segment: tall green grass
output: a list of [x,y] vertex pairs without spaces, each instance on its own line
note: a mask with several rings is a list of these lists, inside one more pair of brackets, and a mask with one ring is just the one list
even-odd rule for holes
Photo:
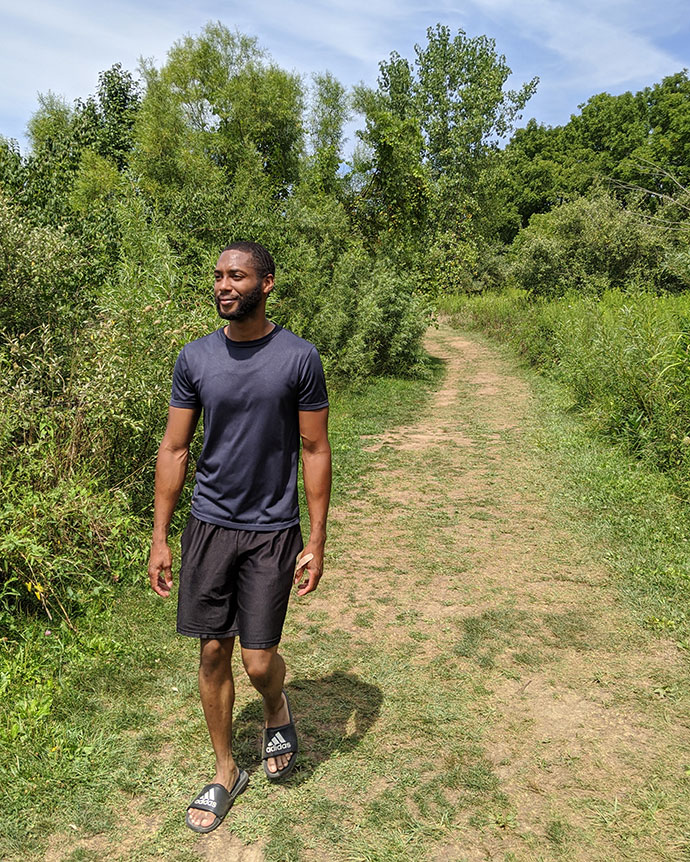
[[440,310],[450,316],[456,325],[479,329],[491,336],[510,343],[528,360],[557,379],[568,393],[573,407],[581,411],[593,428],[625,446],[649,464],[671,473],[683,497],[690,497],[690,294],[660,296],[646,293],[628,294],[619,290],[607,290],[600,298],[570,294],[552,301],[532,301],[524,291],[515,290],[472,297],[445,297]]

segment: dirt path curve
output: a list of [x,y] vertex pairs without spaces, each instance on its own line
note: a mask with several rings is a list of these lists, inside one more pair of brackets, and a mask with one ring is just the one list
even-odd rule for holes
[[[408,749],[412,764],[435,775],[440,800],[434,813],[422,802],[424,788],[412,781],[404,803],[417,824],[448,814],[442,834],[422,840],[425,855],[438,860],[571,858],[592,860],[686,858],[687,847],[674,826],[678,813],[667,764],[687,755],[687,725],[657,688],[660,680],[685,680],[682,660],[675,648],[646,634],[618,602],[607,572],[594,561],[586,540],[557,505],[558,476],[534,442],[535,410],[527,381],[495,347],[442,326],[428,334],[428,351],[446,364],[445,381],[416,425],[397,429],[367,443],[377,454],[373,491],[333,516],[339,526],[335,542],[336,569],[313,606],[354,636],[354,668],[366,673],[373,650],[400,656],[395,670],[379,670],[391,709],[381,713],[395,756]],[[432,752],[399,741],[405,730],[436,741]],[[462,735],[465,742],[444,757],[444,741]],[[426,717],[432,728],[420,734],[419,723]],[[460,779],[447,780],[460,763]]]

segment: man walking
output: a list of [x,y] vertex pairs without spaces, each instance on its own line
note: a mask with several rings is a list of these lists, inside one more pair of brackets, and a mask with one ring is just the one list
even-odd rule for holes
[[[236,766],[231,749],[234,688],[231,661],[235,639],[239,635],[243,665],[253,685],[264,699],[263,761],[267,778],[274,781],[286,777],[296,765],[297,737],[284,684],[285,664],[278,648],[293,578],[300,597],[316,589],[322,573],[331,477],[331,459],[327,431],[328,401],[321,362],[314,346],[266,319],[265,302],[274,285],[275,265],[269,252],[256,242],[236,242],[224,249],[215,267],[215,303],[225,326],[184,346],[175,365],[168,421],[156,464],[154,523],[149,569],[152,589],[164,598],[172,590],[171,553],[167,541],[170,521],[184,483],[190,443],[202,410],[204,433],[189,521],[183,534],[178,605],[177,632],[200,639],[199,691],[216,760],[215,777],[188,806],[186,822],[196,832],[215,830],[248,782],[247,773]],[[302,546],[297,499],[297,465],[301,438],[303,474],[311,531],[297,570],[294,565]]]

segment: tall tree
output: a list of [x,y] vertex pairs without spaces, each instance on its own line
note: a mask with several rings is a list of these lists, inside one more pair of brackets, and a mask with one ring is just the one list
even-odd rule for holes
[[308,118],[308,130],[311,153],[312,172],[317,188],[328,194],[335,193],[338,188],[338,172],[341,165],[344,125],[349,116],[347,93],[342,84],[330,73],[314,74],[311,103]]
[[[265,61],[255,39],[233,32],[217,22],[206,25],[198,36],[188,36],[177,42],[169,52],[167,62],[159,73],[148,65],[144,70],[148,85],[147,94],[164,109],[160,119],[161,131],[170,144],[170,153],[191,150],[222,168],[229,181],[249,150],[257,154],[278,195],[283,195],[298,176],[298,165],[303,143],[302,113],[303,97],[300,78]],[[142,134],[148,148],[156,149],[156,110],[147,111]]]
[[[366,208],[361,202],[359,208],[377,227],[379,234],[392,232],[404,246],[414,242],[428,250],[427,263],[421,265],[428,270],[453,269],[455,274],[449,281],[457,285],[461,268],[468,268],[476,257],[475,240],[481,237],[481,217],[485,209],[495,207],[492,182],[480,182],[487,172],[493,171],[499,139],[506,135],[536,87],[536,79],[513,91],[504,87],[511,72],[504,57],[496,52],[494,41],[484,36],[469,38],[462,29],[453,37],[449,28],[439,24],[427,30],[427,44],[416,45],[413,63],[394,52],[387,61],[381,62],[377,89],[356,88],[354,105],[365,117],[365,130],[358,134],[367,148],[358,165],[371,179],[362,185],[369,195]],[[463,246],[460,269],[452,261],[455,247]]]
[[536,78],[516,90],[506,90],[505,86],[511,71],[504,56],[497,53],[494,40],[484,36],[470,38],[461,29],[453,38],[448,27],[439,24],[427,30],[427,46],[415,46],[416,75],[412,81],[412,91],[415,107],[426,140],[426,153],[434,178],[443,174],[458,177],[464,174],[470,181],[481,166],[481,157],[511,131],[513,124],[536,89]]

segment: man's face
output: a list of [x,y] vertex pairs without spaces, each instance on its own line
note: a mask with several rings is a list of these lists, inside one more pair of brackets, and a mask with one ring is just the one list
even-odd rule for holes
[[258,276],[255,263],[250,253],[237,250],[229,250],[222,253],[217,262],[214,272],[214,295],[217,309],[221,318],[233,321],[240,321],[252,317],[262,305],[273,287],[273,275],[268,275],[262,279]]

